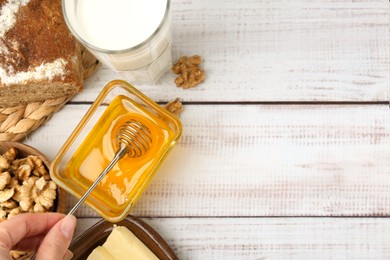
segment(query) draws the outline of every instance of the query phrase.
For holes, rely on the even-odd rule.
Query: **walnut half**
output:
[[[164,107],[167,110],[178,117],[179,117],[182,112],[184,109],[182,104],[178,97],[175,99],[167,103]]]
[[[201,83],[205,80],[205,72],[200,67],[201,62],[202,64],[202,59],[200,55],[189,56],[184,56],[180,57],[178,61],[172,66],[172,70],[174,73],[180,75],[175,79],[175,83],[177,87],[181,87],[185,89],[194,87]]]

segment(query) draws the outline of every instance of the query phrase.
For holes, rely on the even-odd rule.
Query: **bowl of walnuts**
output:
[[[49,173],[49,167],[50,163],[46,156],[34,148],[25,144],[9,141],[0,142],[0,222],[22,213],[65,212],[66,200],[66,195],[65,191],[59,188],[54,181],[51,180]]]

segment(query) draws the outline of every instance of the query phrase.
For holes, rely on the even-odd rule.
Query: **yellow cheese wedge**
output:
[[[95,248],[88,258],[88,260],[113,260],[132,259],[143,260],[158,259],[150,249],[143,244],[132,232],[125,227],[121,226],[114,227],[114,228],[104,244],[102,246]]]

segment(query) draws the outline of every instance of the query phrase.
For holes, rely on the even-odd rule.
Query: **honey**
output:
[[[150,130],[152,142],[148,151],[143,156],[136,158],[131,158],[125,155],[111,170],[103,179],[85,201],[97,208],[103,208],[108,211],[118,212],[124,210],[129,203],[134,203],[140,194],[144,189],[150,180],[155,168],[159,165],[167,149],[172,145],[175,134],[164,119],[152,113],[142,106],[125,96],[121,95],[114,98],[110,103],[100,118],[77,150],[67,164],[64,173],[68,183],[82,187],[79,192],[85,192],[113,158],[118,148],[115,139],[118,130],[123,123],[130,120],[136,120],[142,123]]]

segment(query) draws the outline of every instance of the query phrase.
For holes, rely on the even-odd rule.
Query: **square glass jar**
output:
[[[102,180],[99,184],[90,194],[84,202],[109,222],[117,222],[125,218],[149,183],[160,166],[181,135],[182,131],[181,121],[147,97],[128,83],[121,80],[113,80],[107,84],[65,143],[53,161],[50,168],[50,174],[53,180],[64,189],[78,198],[84,194],[98,176],[113,158],[115,153],[118,149],[115,136],[120,126],[129,120],[136,120],[143,123],[151,132],[151,140],[150,147],[146,153],[138,158],[131,158],[125,155]]]

